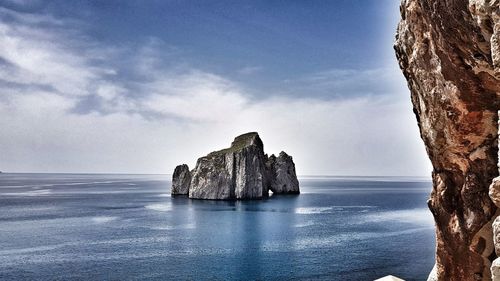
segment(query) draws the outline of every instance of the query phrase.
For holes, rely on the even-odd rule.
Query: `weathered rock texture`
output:
[[[500,256],[500,218],[498,215],[500,209],[497,209],[497,216],[494,221],[492,225],[493,233],[493,238],[495,249],[495,251],[497,258],[493,261],[491,268],[492,279],[495,281],[500,281],[500,258],[497,256]],[[500,176],[495,178],[494,178],[492,183],[489,188],[489,195],[492,200],[497,207],[500,207]],[[499,146],[498,157],[499,161],[497,165],[500,173],[500,137],[499,137],[498,142]],[[499,136],[500,136],[500,119],[498,122],[498,132]],[[499,109],[498,114],[500,118],[500,111]]]
[[[188,166],[189,165],[183,164],[178,166],[177,166],[174,171],[172,179],[172,185],[171,194],[174,195],[187,195],[189,191],[189,189],[191,178],[190,172]]]
[[[500,97],[500,41],[499,0],[403,0],[401,6],[401,18],[396,37],[395,49],[402,70],[407,80],[420,131],[433,167],[433,190],[428,204],[436,223],[437,248],[436,257],[436,273],[438,280],[487,280],[491,279],[489,268],[494,257],[491,223],[497,209],[488,195],[488,187],[497,174],[497,113]]]
[[[292,158],[282,151],[278,157],[273,156],[269,157],[265,154],[263,144],[257,133],[248,133],[235,138],[230,148],[210,153],[206,156],[199,158],[195,168],[189,172],[187,166],[182,168],[183,173],[176,173],[179,166],[174,170],[172,193],[174,192],[174,183],[180,182],[186,178],[185,171],[189,174],[190,181],[187,188],[190,198],[197,199],[231,200],[238,199],[260,199],[267,197],[270,189],[276,194],[299,193],[299,186]]]
[[[500,280],[499,278],[500,276],[500,259],[498,258],[493,261],[491,270],[492,276],[492,280],[495,281]]]
[[[269,170],[271,174],[270,177],[271,180],[270,185],[270,190],[274,193],[299,193],[299,185],[296,174],[295,170],[295,166],[293,162],[292,157],[288,155],[284,152],[281,152],[278,157],[272,154],[269,158],[268,163]]]

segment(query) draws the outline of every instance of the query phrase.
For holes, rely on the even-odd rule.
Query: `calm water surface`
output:
[[[390,274],[409,280],[425,280],[433,265],[435,243],[432,218],[425,205],[432,185],[426,180],[406,178],[372,178],[304,177],[300,179],[302,195],[294,196],[274,196],[262,201],[229,202],[192,200],[181,197],[170,198],[170,180],[169,176],[119,175],[23,174],[0,174],[0,280],[309,280],[371,280]]]

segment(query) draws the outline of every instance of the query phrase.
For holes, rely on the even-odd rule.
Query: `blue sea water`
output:
[[[390,274],[409,280],[425,280],[433,265],[435,243],[432,217],[425,204],[432,185],[426,180],[409,178],[329,177],[301,177],[300,181],[302,194],[295,196],[272,196],[267,200],[234,202],[218,201],[202,201],[170,196],[170,177],[160,175],[94,175],[72,174],[0,174],[0,280],[372,280]]]

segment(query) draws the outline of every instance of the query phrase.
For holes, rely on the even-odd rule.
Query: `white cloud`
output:
[[[181,64],[164,66],[158,53],[163,44],[155,39],[147,43],[133,58],[135,75],[119,76],[123,71],[109,54],[114,48],[107,46],[94,47],[97,43],[83,42],[77,31],[50,27],[37,27],[31,24],[33,18],[23,21],[22,15],[16,15],[19,19],[13,23],[0,22],[0,49],[4,50],[0,55],[8,63],[0,67],[0,125],[2,137],[0,141],[0,170],[12,171],[63,172],[130,172],[171,173],[175,165],[187,162],[192,168],[197,157],[227,146],[237,134],[253,131],[259,131],[270,154],[285,150],[294,156],[299,174],[427,175],[429,165],[418,134],[409,100],[392,96],[359,96],[355,98],[336,100],[326,100],[312,98],[272,97],[256,100],[241,85],[223,77]],[[344,78],[343,83],[354,83],[348,77],[374,77],[379,74],[353,73],[349,69],[347,77],[341,72],[318,73],[310,77],[322,83],[334,83],[330,79]],[[85,114],[76,113],[74,108],[87,107]],[[82,46],[89,46],[89,51],[82,50]]]
[[[316,97],[328,96],[338,98],[350,98],[371,95],[392,95],[396,98],[407,98],[407,96],[401,94],[408,91],[406,84],[398,67],[394,57],[388,60],[388,65],[374,69],[330,69],[310,74],[305,75],[296,79],[290,79],[286,81],[290,88],[294,89],[294,93],[303,93],[309,91],[314,93]]]
[[[0,22],[0,39],[1,58],[10,66],[11,70],[0,72],[2,80],[15,83],[45,85],[51,86],[54,90],[69,95],[85,95],[88,87],[106,71],[92,66],[85,56],[85,48],[88,44],[80,40],[76,42],[74,38],[56,30],[55,26],[59,29],[59,22],[54,22],[51,18],[41,17],[36,25],[33,15],[23,16],[16,15],[15,20],[9,23]],[[51,32],[41,28],[35,28],[39,23],[44,23],[51,28]],[[0,16],[6,16],[5,9],[1,9]]]
[[[248,101],[237,86],[230,82],[218,76],[197,71],[167,79],[163,79],[152,84],[153,94],[144,101],[142,105],[145,109],[168,115],[172,115],[201,122],[219,122],[223,121],[229,116],[238,115],[245,106]]]

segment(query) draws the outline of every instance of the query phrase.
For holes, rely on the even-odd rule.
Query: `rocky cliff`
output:
[[[190,172],[186,164],[177,166],[174,172],[172,182],[172,194],[189,194],[189,198],[198,199],[230,200],[239,199],[261,199],[268,196],[269,190],[276,194],[299,193],[299,186],[292,157],[283,152],[276,158],[273,154],[270,158],[265,154],[263,144],[258,134],[253,132],[236,137],[229,148],[213,152],[203,157],[199,158],[194,169]],[[189,184],[181,185],[189,178]]]
[[[492,279],[495,281],[500,281],[500,228],[500,222],[499,209],[497,209],[496,217],[492,225],[493,231],[493,241],[495,249],[495,254],[497,258],[493,262],[491,267]],[[489,193],[490,197],[496,206],[500,208],[500,176],[495,178],[489,188]],[[500,138],[499,136],[498,143],[499,147],[498,156],[498,171],[500,175]],[[498,135],[500,136],[500,119],[498,122]],[[500,109],[498,112],[499,119],[500,117]]]
[[[395,49],[402,70],[407,80],[421,135],[433,166],[433,189],[428,204],[436,223],[436,237],[437,241],[435,277],[439,280],[491,280],[489,266],[495,257],[491,227],[497,208],[488,195],[488,188],[494,177],[498,176],[497,163],[497,125],[500,94],[500,37],[499,0],[403,0],[401,4],[401,20],[397,31]]]

